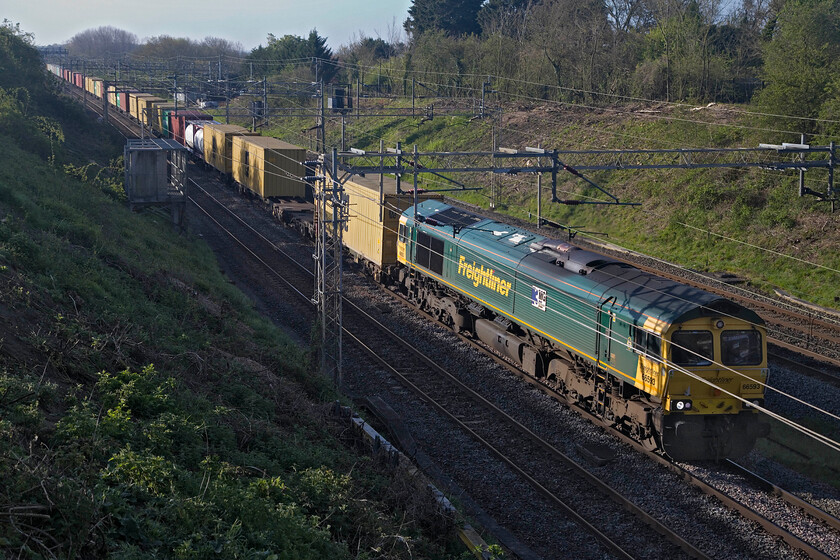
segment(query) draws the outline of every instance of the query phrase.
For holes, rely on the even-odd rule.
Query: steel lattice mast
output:
[[[318,208],[317,218],[316,253],[313,255],[316,267],[314,297],[318,310],[321,334],[321,347],[320,360],[322,373],[333,380],[337,387],[342,385],[342,344],[343,320],[342,303],[343,299],[342,272],[342,251],[343,239],[342,234],[347,215],[342,183],[338,180],[337,157],[337,150],[333,148],[331,159],[322,162],[322,168],[327,171],[318,183],[321,187],[316,193]]]

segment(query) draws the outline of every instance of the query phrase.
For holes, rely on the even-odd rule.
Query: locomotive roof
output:
[[[486,255],[499,265],[517,269],[518,278],[528,277],[534,281],[550,285],[577,298],[589,300],[593,308],[606,301],[609,309],[639,325],[644,325],[650,317],[667,325],[702,316],[733,316],[759,324],[764,322],[755,313],[731,301],[703,290],[657,276],[607,256],[593,252],[510,225],[485,218],[438,201],[427,201],[418,205],[421,227],[433,229],[461,245]],[[414,215],[411,208],[405,212],[410,219]]]

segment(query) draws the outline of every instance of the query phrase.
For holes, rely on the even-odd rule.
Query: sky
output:
[[[397,32],[400,39],[404,39],[403,25],[412,0],[264,0],[260,1],[184,0],[0,0],[0,17],[19,24],[22,31],[34,34],[36,45],[66,43],[75,33],[103,26],[111,26],[136,34],[139,40],[162,35],[200,40],[209,36],[221,38],[240,43],[246,51],[267,43],[266,38],[270,32],[279,38],[285,35],[307,36],[312,29],[317,29],[319,35],[326,38],[333,51],[361,36],[381,38],[387,41]]]

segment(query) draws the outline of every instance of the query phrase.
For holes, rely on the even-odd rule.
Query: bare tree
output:
[[[484,36],[489,36],[498,33],[511,37],[521,43],[526,35],[529,21],[532,15],[536,0],[491,0],[483,5],[479,13],[479,22]]]
[[[109,26],[103,26],[93,29],[89,29],[77,34],[70,39],[67,45],[68,52],[73,56],[90,57],[117,56],[131,52],[136,49],[139,43],[136,35],[127,31]]]
[[[577,97],[588,94],[601,86],[604,80],[603,71],[608,69],[601,63],[606,53],[604,45],[611,43],[609,36],[611,31],[602,2],[598,0],[547,0],[537,5],[534,9],[529,36],[533,44],[540,50],[553,69],[557,85],[566,88],[565,96]]]
[[[244,53],[241,43],[230,41],[226,39],[215,37],[205,37],[200,45],[201,56],[242,56]]]
[[[644,28],[648,18],[648,12],[646,8],[644,0],[606,0],[604,2],[608,17],[614,29],[618,32],[623,33],[627,33],[634,30],[640,30]]]

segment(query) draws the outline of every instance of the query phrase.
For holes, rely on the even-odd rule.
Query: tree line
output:
[[[414,0],[404,27],[409,34],[409,47],[403,57],[409,59],[412,72],[440,81],[442,76],[454,83],[469,75],[494,76],[493,88],[507,93],[585,103],[613,103],[617,96],[666,101],[752,103],[779,127],[815,132],[819,130],[837,131],[836,123],[815,124],[807,119],[836,120],[840,114],[840,0],[741,0],[734,5],[711,0]]]
[[[487,86],[497,94],[589,104],[608,104],[623,99],[667,101],[750,103],[778,128],[807,132],[836,133],[840,115],[840,0],[742,0],[730,5],[719,0],[413,0],[400,34],[392,30],[387,39],[362,36],[333,52],[315,28],[306,36],[268,36],[266,44],[244,54],[238,45],[219,39],[192,40],[158,37],[130,50],[146,56],[240,56],[237,71],[291,80],[355,83],[389,93],[407,96],[417,88],[440,95],[475,96]],[[118,49],[132,44],[132,39],[110,28],[111,43]],[[71,40],[68,49],[76,53],[93,37],[78,35]]]

